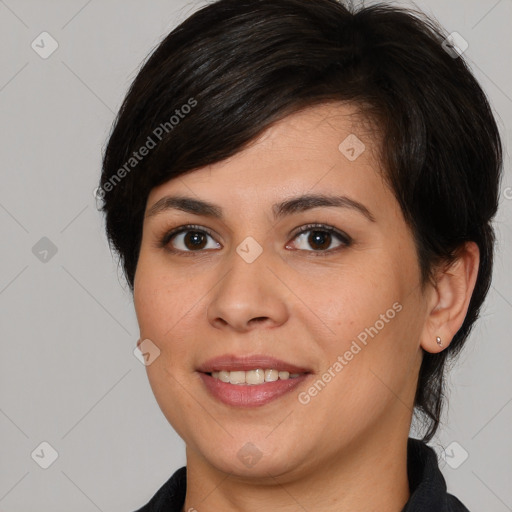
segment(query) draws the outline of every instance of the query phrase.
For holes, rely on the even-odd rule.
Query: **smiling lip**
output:
[[[272,357],[261,355],[246,356],[224,355],[209,360],[200,366],[197,370],[201,379],[209,393],[215,398],[225,404],[237,407],[254,407],[264,405],[290,392],[296,388],[312,375],[311,370]],[[292,374],[301,374],[297,377],[254,385],[241,385],[226,383],[210,375],[213,371],[247,371],[256,369],[272,369],[280,371],[286,371]]]
[[[298,373],[311,373],[310,369],[302,367],[271,357],[263,355],[242,356],[238,356],[231,354],[221,355],[207,361],[197,368],[197,371],[203,373],[210,373],[214,371],[235,371],[239,370],[248,371],[256,369],[275,369],[279,371],[287,371],[291,374]]]
[[[302,374],[295,378],[291,378],[287,380],[279,380],[256,385],[239,385],[227,383],[211,376],[207,373],[199,373],[199,375],[210,394],[224,404],[233,406],[246,408],[260,406],[264,405],[292,391],[313,374]]]

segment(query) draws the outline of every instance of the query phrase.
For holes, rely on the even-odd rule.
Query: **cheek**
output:
[[[186,436],[191,427],[186,422],[189,412],[194,407],[187,390],[192,366],[190,362],[191,347],[194,343],[194,332],[191,328],[189,315],[197,312],[191,301],[197,302],[198,295],[184,285],[169,277],[162,277],[153,265],[150,272],[140,272],[137,283],[134,287],[134,304],[139,325],[141,339],[150,339],[158,348],[159,354],[150,365],[146,366],[148,380],[156,400],[165,417],[181,437]]]
[[[206,320],[206,309],[209,287],[199,275],[196,279],[190,279],[190,272],[177,272],[169,273],[157,270],[157,264],[142,267],[134,291],[134,302],[141,339],[150,339],[160,350],[158,359],[147,367],[148,376],[157,395],[157,388],[169,386],[173,389],[180,386],[175,380],[183,381],[193,370],[193,357],[197,350],[203,343],[199,337]]]
[[[194,304],[198,305],[199,299],[202,295],[189,279],[179,276],[187,274],[183,272],[171,272],[163,266],[161,262],[154,258],[141,257],[137,270],[134,286],[134,304],[141,335],[150,338],[152,337],[164,341],[174,328],[193,308]]]
[[[411,328],[410,308],[405,309],[404,302],[407,298],[402,294],[400,277],[387,270],[388,265],[374,263],[365,267],[366,272],[359,272],[354,268],[334,274],[327,287],[315,288],[309,287],[307,307],[302,313],[309,317],[301,319],[307,326],[318,325],[318,331],[311,333],[322,351],[322,371],[327,372],[326,379],[332,382],[326,385],[325,404],[331,403],[344,410],[372,407],[378,407],[391,393],[386,385],[393,389],[400,386],[408,370],[415,348],[411,342]],[[337,400],[343,394],[343,401]]]
[[[400,279],[382,263],[386,259],[384,254],[379,261],[360,258],[358,264],[348,267],[341,267],[328,275],[328,279],[318,280],[314,283],[310,281],[302,287],[301,294],[312,318],[317,317],[316,323],[323,326],[323,337],[335,350],[341,350],[354,339],[358,339],[363,342],[375,332],[375,326],[377,331],[390,331],[389,326],[394,322],[397,306],[392,306],[400,300]]]

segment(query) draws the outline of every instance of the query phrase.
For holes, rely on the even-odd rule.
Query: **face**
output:
[[[324,104],[296,113],[275,124],[245,150],[220,163],[189,172],[152,190],[147,201],[140,255],[134,282],[134,302],[142,339],[157,357],[146,367],[152,389],[163,413],[187,445],[187,456],[209,467],[241,476],[302,475],[339,462],[343,454],[369,443],[386,443],[390,438],[407,437],[420,360],[420,339],[426,316],[426,299],[420,291],[420,273],[413,239],[394,197],[380,177],[376,137],[359,122],[354,109],[342,104]],[[274,370],[301,374],[294,380]],[[190,201],[166,200],[180,196]],[[230,369],[232,373],[207,374]],[[320,196],[310,201],[303,196]],[[245,377],[250,383],[236,383]],[[240,373],[250,369],[263,371]]]

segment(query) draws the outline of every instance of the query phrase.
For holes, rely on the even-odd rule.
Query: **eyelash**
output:
[[[294,240],[300,235],[309,231],[317,231],[326,232],[335,237],[343,244],[333,249],[323,250],[301,250],[305,252],[312,253],[316,256],[327,256],[340,250],[348,247],[352,244],[352,240],[349,236],[333,227],[328,225],[317,223],[304,225],[297,231],[293,233],[292,240]],[[172,249],[169,245],[173,237],[184,232],[192,231],[206,234],[213,238],[215,238],[213,233],[208,229],[198,225],[189,224],[172,229],[164,234],[158,241],[157,247],[162,248],[172,253],[187,256],[204,253],[204,249],[193,251],[185,251],[178,249]],[[300,251],[301,249],[296,249]]]

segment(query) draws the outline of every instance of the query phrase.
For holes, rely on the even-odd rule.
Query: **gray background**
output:
[[[0,276],[0,309],[2,348],[0,363],[0,511],[130,512],[145,503],[172,473],[185,463],[183,443],[170,427],[155,402],[142,364],[133,356],[138,330],[130,294],[107,245],[100,213],[96,210],[93,192],[99,179],[101,152],[115,114],[143,58],[174,27],[204,2],[109,0],[0,0],[1,64],[0,68],[1,150],[0,226],[2,241]],[[450,406],[440,433],[430,444],[437,449],[449,490],[474,511],[512,511],[511,429],[512,407],[510,321],[512,310],[512,178],[508,153],[496,226],[498,242],[494,279],[483,313],[450,379]],[[495,108],[506,148],[510,145],[512,120],[512,0],[425,0],[416,4],[437,18],[449,32],[458,31],[470,45],[464,54]],[[45,60],[30,45],[44,30],[50,33],[60,46]],[[52,450],[39,444],[46,440],[59,454],[48,470],[38,465],[48,461]],[[42,252],[48,244],[47,237],[58,252]]]

